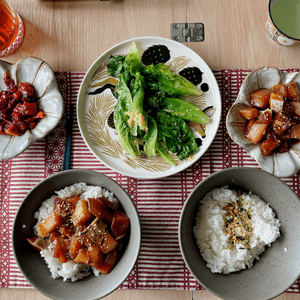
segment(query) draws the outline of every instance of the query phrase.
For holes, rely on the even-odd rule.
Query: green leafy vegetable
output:
[[[172,72],[167,65],[160,63],[156,65],[149,65],[145,68],[144,72],[152,77],[157,80],[148,83],[151,89],[164,91],[166,94],[174,96],[193,95],[200,95],[201,93],[194,85],[183,77]]]
[[[177,154],[180,160],[182,160],[193,154],[197,152],[199,149],[194,136],[190,129],[184,120],[180,118],[165,112],[159,112],[156,119],[157,123],[158,131],[158,139],[164,142],[167,149],[173,153]]]
[[[134,75],[140,72],[142,67],[141,58],[141,57],[135,43],[132,43],[128,50],[128,53],[125,59],[125,63],[126,63],[130,71],[131,75]]]
[[[111,56],[107,67],[109,76],[118,77],[118,83],[115,90],[115,95],[118,100],[114,110],[114,121],[119,140],[121,145],[126,152],[134,158],[140,155],[140,145],[143,145],[145,153],[149,157],[159,155],[166,161],[175,167],[176,164],[170,152],[174,153],[182,160],[197,152],[199,149],[193,134],[185,120],[200,123],[207,123],[210,119],[195,105],[177,98],[186,95],[200,95],[201,93],[193,84],[185,79],[181,76],[171,72],[167,65],[161,64],[144,66],[141,61],[141,57],[134,42],[129,48],[127,56]]]
[[[176,166],[176,164],[174,160],[170,154],[163,146],[161,143],[157,142],[156,145],[156,150],[159,155],[167,162],[171,164],[172,166]]]
[[[209,122],[209,118],[206,114],[202,112],[202,110],[193,104],[183,100],[175,98],[164,98],[160,106],[160,110],[171,113],[171,114],[192,122],[204,124]]]
[[[108,74],[111,76],[116,77],[120,76],[119,75],[124,69],[125,56],[118,55],[120,56],[111,56],[107,65]]]
[[[156,156],[156,151],[157,135],[158,133],[156,121],[150,116],[149,115],[148,124],[148,130],[145,135],[144,138],[145,143],[144,148],[145,151],[148,157],[155,156]]]
[[[114,122],[116,129],[118,133],[118,139],[123,149],[130,155],[134,158],[135,158],[140,155],[140,152],[138,143],[137,139],[133,136],[131,135],[131,131],[128,125],[127,120],[126,112],[127,106],[124,99],[122,98],[123,99],[119,99],[114,109]]]

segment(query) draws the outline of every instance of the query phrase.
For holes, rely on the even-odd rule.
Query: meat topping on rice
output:
[[[130,221],[124,212],[116,209],[118,201],[112,193],[97,186],[89,186],[84,183],[77,183],[58,192],[48,200],[44,201],[39,210],[34,216],[39,220],[34,228],[36,235],[26,239],[30,244],[42,254],[51,272],[53,278],[63,277],[64,280],[70,279],[75,281],[91,274],[91,270],[95,275],[104,274],[108,274],[119,260],[119,251],[122,244],[122,237],[126,234]]]

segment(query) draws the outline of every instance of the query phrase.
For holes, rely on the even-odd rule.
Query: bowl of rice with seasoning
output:
[[[47,178],[34,187],[25,198],[19,208],[13,224],[12,243],[15,257],[19,267],[27,281],[40,292],[51,299],[101,299],[116,290],[127,278],[133,269],[139,254],[141,242],[141,227],[138,213],[134,203],[125,190],[116,182],[108,176],[94,171],[77,169],[60,172]]]
[[[272,299],[289,289],[300,275],[300,239],[299,235],[300,225],[299,221],[300,201],[295,192],[284,182],[279,178],[261,169],[244,167],[240,168],[231,168],[216,172],[204,179],[191,193],[184,204],[179,223],[179,240],[181,252],[186,265],[199,284],[212,293],[223,299],[243,299],[247,300],[262,299]]]

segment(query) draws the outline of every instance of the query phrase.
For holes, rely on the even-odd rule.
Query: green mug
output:
[[[282,46],[293,47],[300,45],[300,14],[296,13],[300,11],[300,0],[270,0],[268,9],[265,15],[265,28],[268,35],[273,42]]]

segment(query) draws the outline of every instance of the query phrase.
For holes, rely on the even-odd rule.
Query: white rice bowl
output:
[[[53,212],[54,205],[54,201],[57,196],[63,199],[72,197],[78,195],[81,199],[96,198],[103,197],[114,203],[114,210],[118,207],[119,202],[114,196],[114,194],[105,189],[103,189],[99,186],[93,186],[82,183],[76,183],[61,190],[54,192],[57,194],[44,201],[37,212],[35,212],[34,217],[38,220],[34,227],[34,233],[38,236],[37,228],[40,223],[47,218],[49,214]],[[61,263],[58,258],[52,256],[50,245],[45,249],[40,252],[41,256],[43,257],[47,265],[50,270],[52,278],[54,279],[62,277],[64,281],[69,279],[73,282],[88,276],[92,274],[99,276],[100,272],[95,269],[84,264],[79,264],[73,261],[69,261],[65,263]]]
[[[220,273],[227,274],[245,269],[246,267],[251,268],[255,259],[259,260],[261,254],[265,251],[266,247],[271,245],[280,235],[280,221],[275,218],[275,214],[268,204],[256,196],[250,193],[245,193],[241,194],[243,199],[243,208],[251,214],[252,232],[249,242],[249,249],[247,249],[239,242],[229,247],[229,234],[224,231],[225,222],[224,220],[226,212],[223,208],[227,203],[238,201],[238,193],[225,187],[214,189],[205,195],[204,199],[201,200],[199,210],[197,214],[193,231],[198,247],[203,258],[206,262],[207,267],[214,273]]]

